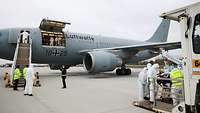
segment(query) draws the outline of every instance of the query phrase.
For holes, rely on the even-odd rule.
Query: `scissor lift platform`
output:
[[[143,108],[148,110],[153,111],[157,113],[171,113],[171,111],[173,107],[173,105],[171,104],[166,103],[158,101],[157,101],[155,106],[151,103],[149,102],[151,101],[146,100],[144,101],[134,101],[132,104],[135,106]]]

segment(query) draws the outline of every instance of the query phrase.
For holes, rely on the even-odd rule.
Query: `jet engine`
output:
[[[116,55],[108,52],[100,51],[94,51],[92,52],[88,52],[85,56],[83,60],[83,62],[84,66],[89,73],[95,73],[99,72],[112,71],[117,67],[122,65],[122,59],[117,57]]]

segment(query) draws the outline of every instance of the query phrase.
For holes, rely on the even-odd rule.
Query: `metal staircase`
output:
[[[12,79],[11,79],[13,82],[13,77],[14,71],[17,65],[21,66],[20,67],[20,70],[22,74],[19,81],[18,86],[24,86],[24,83],[23,70],[25,66],[31,64],[32,48],[31,49],[32,43],[32,41],[30,37],[29,43],[22,43],[20,42],[20,38],[18,38],[17,47],[16,45],[15,53],[13,61],[13,63],[11,71]]]

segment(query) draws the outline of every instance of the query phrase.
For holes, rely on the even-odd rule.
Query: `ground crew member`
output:
[[[164,61],[164,65],[163,69],[164,67],[164,72],[165,74],[169,74],[170,73],[173,68],[174,70],[174,64],[170,61],[166,59]]]
[[[150,102],[153,103],[155,102],[155,80],[157,76],[158,73],[159,75],[159,66],[157,63],[155,64],[149,69],[148,73],[149,83],[150,97]]]
[[[139,101],[143,101],[144,99],[145,96],[146,98],[147,90],[146,92],[147,86],[146,88],[147,84],[147,71],[148,71],[147,67],[144,67],[141,72],[140,72],[138,76],[138,80],[139,94]]]
[[[58,46],[58,39],[59,38],[55,37],[55,46]]]
[[[24,83],[24,90],[26,85],[27,72],[28,65],[27,64],[23,70]]]
[[[18,84],[21,74],[19,67],[21,66],[17,65],[15,70],[14,73],[14,79],[13,77],[14,81],[14,85],[13,90],[17,91],[18,89],[17,88]]]
[[[172,80],[172,85],[171,94],[172,92],[173,105],[178,105],[180,101],[181,93],[182,95],[183,81],[182,83],[183,79],[183,74],[181,70],[177,68],[174,68],[170,73],[170,77]]]
[[[62,46],[62,38],[60,36],[58,39],[58,46]]]
[[[62,89],[66,88],[66,81],[65,83],[66,76],[66,72],[67,74],[65,66],[63,65],[61,69],[60,69],[62,73],[61,74],[63,86],[62,88],[64,88]]]
[[[144,98],[145,100],[149,100],[150,96],[150,92],[149,87],[150,83],[149,82],[149,71],[152,66],[153,62],[152,63],[148,63],[147,66],[147,71],[148,69],[147,74],[147,81],[146,79],[147,83],[147,94]]]
[[[50,46],[54,46],[54,38],[52,36],[50,39]]]
[[[163,68],[164,68],[164,73],[163,73],[160,75],[164,78],[170,78],[170,73],[173,68],[174,70],[174,65],[172,64],[173,63],[168,60],[166,58],[164,61],[164,65],[165,64]],[[161,80],[161,83],[163,83],[163,85],[167,87],[171,87],[171,83],[172,84],[170,80]]]
[[[5,84],[6,89],[7,87],[11,87],[10,77],[8,73],[6,72],[3,78],[4,78]]]
[[[33,86],[38,87],[42,86],[41,85],[39,78],[39,73],[37,71],[34,76],[35,76],[34,79],[35,77],[34,81]]]
[[[21,43],[27,43],[28,41],[29,33],[26,31],[24,31],[21,33],[23,42]]]
[[[26,84],[24,92],[24,96],[25,95],[33,96],[32,92],[33,82],[34,74],[32,65],[29,65],[28,69],[27,67],[27,73]]]

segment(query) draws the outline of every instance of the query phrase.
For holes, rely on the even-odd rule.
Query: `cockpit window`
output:
[[[192,40],[193,42],[193,52],[196,54],[200,54],[200,14],[197,14],[195,17],[194,27]]]

